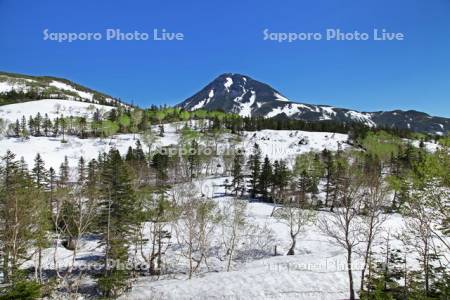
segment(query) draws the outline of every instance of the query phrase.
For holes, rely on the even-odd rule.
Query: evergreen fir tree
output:
[[[40,115],[39,111],[34,119],[34,135],[37,136],[41,136],[42,117],[41,114]]]
[[[290,180],[290,173],[286,165],[285,161],[281,160],[280,161],[276,161],[274,162],[273,173],[272,186],[273,184],[273,193],[275,198],[281,202],[285,200],[285,192]]]
[[[161,184],[165,182],[167,180],[168,176],[169,156],[166,154],[160,153],[156,153],[152,158],[151,166],[156,170],[156,178],[158,183]]]
[[[137,221],[135,217],[137,213],[135,202],[135,196],[132,187],[129,173],[118,150],[111,149],[108,155],[107,161],[105,161],[101,176],[101,215],[99,219],[99,225],[103,233],[103,238],[105,245],[105,267],[103,275],[98,281],[99,286],[105,297],[114,297],[118,295],[122,289],[126,286],[129,275],[129,269],[120,266],[127,263],[128,259],[128,252],[127,243],[130,239],[130,234],[136,225]],[[111,260],[115,263],[110,265]]]
[[[60,131],[62,135],[62,141],[64,144],[65,140],[65,136],[67,127],[67,120],[62,116],[59,120],[59,125]]]
[[[239,149],[234,157],[232,171],[232,178],[233,176],[232,183],[233,191],[236,195],[234,196],[243,195],[244,191],[244,185],[243,164],[243,159],[244,159],[242,154]]]
[[[54,122],[53,124],[52,131],[54,137],[57,137],[59,133],[59,124],[60,122],[58,117],[57,117]]]
[[[68,185],[69,177],[69,165],[67,156],[65,156],[64,161],[60,166],[59,173],[59,183],[58,183],[60,187],[66,187],[67,183]]]
[[[189,175],[190,182],[191,181],[197,176],[198,169],[200,165],[200,159],[199,146],[198,142],[194,139],[190,143],[187,156]]]
[[[260,151],[259,146],[256,142],[253,147],[253,151],[249,158],[248,164],[250,172],[250,182],[251,188],[250,187],[251,198],[255,198],[258,192],[258,181],[260,176],[261,160],[261,149]]]
[[[38,188],[43,189],[47,184],[48,179],[47,176],[48,176],[47,171],[45,168],[45,165],[43,160],[39,153],[35,156],[34,162],[34,166],[32,170],[32,177]]]
[[[84,158],[81,156],[78,163],[77,174],[78,172],[78,184],[83,187],[86,181],[86,167]]]
[[[261,194],[263,198],[263,199],[268,200],[269,196],[269,191],[272,179],[273,174],[272,173],[272,165],[267,155],[264,159],[264,160],[258,182],[258,189]]]
[[[146,157],[144,152],[142,148],[142,145],[139,139],[138,141],[137,139],[136,143],[136,147],[134,153],[134,159],[139,162],[144,162],[146,161]]]
[[[27,128],[27,122],[25,116],[22,116],[22,119],[20,124],[20,128],[21,134],[20,134],[22,138],[27,139],[29,136],[29,132]]]
[[[48,116],[48,114],[46,113],[43,120],[43,132],[46,137],[49,136],[50,131],[52,127],[52,123]]]
[[[16,119],[14,127],[14,135],[15,137],[19,137],[20,135],[20,123],[18,119]]]
[[[28,131],[31,136],[33,136],[35,133],[35,125],[33,117],[30,114],[28,121]]]

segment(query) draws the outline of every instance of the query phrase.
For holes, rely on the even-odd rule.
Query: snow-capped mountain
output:
[[[11,104],[22,102],[27,102],[32,100],[49,99],[59,99],[85,102],[89,103],[112,106],[128,106],[128,105],[113,97],[65,79],[47,76],[32,76],[12,73],[0,72],[0,105]]]
[[[244,75],[232,73],[227,73],[219,76],[196,94],[177,105],[187,110],[205,109],[212,110],[216,109],[238,114],[244,117],[254,116],[259,117],[286,117],[308,121],[319,121],[330,120],[340,122],[360,122],[371,127],[393,127],[415,131],[437,134],[444,134],[450,130],[450,119],[441,117],[434,117],[422,112],[397,110],[393,111],[361,112],[353,110],[323,105],[315,105],[295,102],[288,99],[269,85],[258,81]]]

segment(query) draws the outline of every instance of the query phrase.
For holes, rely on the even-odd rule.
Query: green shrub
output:
[[[27,300],[36,299],[41,297],[41,285],[34,281],[19,281],[4,290],[5,291],[0,292],[0,300],[11,300],[16,299]]]

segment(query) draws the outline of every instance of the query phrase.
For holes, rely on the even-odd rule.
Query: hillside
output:
[[[60,99],[80,101],[95,104],[114,106],[119,106],[128,105],[118,99],[92,89],[78,84],[66,79],[48,76],[34,76],[4,72],[0,72],[0,106],[3,105],[42,99]]]

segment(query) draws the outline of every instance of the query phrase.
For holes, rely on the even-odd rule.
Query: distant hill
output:
[[[34,76],[4,72],[0,72],[0,105],[4,105],[24,102],[43,99],[60,99],[78,101],[96,104],[112,106],[130,106],[119,99],[92,89],[73,82],[66,79],[48,76]]]

